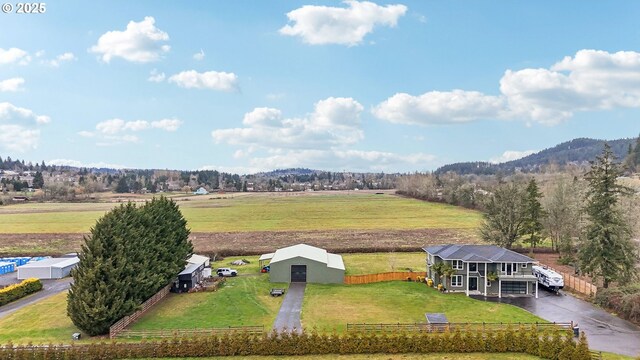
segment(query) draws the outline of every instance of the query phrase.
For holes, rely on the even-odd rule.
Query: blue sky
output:
[[[184,169],[211,169],[243,173],[300,166],[328,170],[404,172],[432,170],[446,163],[477,160],[506,161],[580,136],[609,139],[637,136],[640,129],[640,3],[636,1],[586,2],[582,1],[400,1],[396,2],[336,1],[255,1],[220,2],[96,1],[47,1],[44,14],[0,13],[0,156],[70,165]]]

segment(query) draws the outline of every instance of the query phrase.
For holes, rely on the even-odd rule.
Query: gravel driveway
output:
[[[573,321],[581,330],[585,332],[591,349],[621,354],[629,356],[640,356],[640,328],[632,323],[619,318],[588,302],[564,293],[556,294],[540,288],[539,299],[529,297],[493,298],[473,297],[479,300],[506,303],[520,307],[548,321],[555,322],[564,322]]]
[[[278,332],[295,330],[299,333],[303,332],[300,319],[302,305],[306,283],[291,283],[289,286],[273,327]]]

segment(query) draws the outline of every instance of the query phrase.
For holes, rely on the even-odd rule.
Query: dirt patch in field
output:
[[[425,246],[446,243],[479,243],[480,241],[473,231],[453,229],[420,229],[416,230],[347,230],[325,231],[288,231],[192,233],[190,237],[197,253],[229,255],[246,255],[272,252],[279,248],[300,243],[321,247],[333,252],[377,252],[400,251],[416,251]],[[57,255],[80,250],[84,234],[0,234],[0,255]]]

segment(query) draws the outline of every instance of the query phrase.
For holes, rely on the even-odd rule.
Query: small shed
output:
[[[204,263],[205,267],[210,267],[210,258],[205,256],[194,254],[186,261],[189,263],[196,263],[201,264],[199,263]]]
[[[196,195],[207,195],[209,192],[203,187],[201,187],[197,189],[194,193]]]
[[[13,262],[0,262],[0,275],[10,273],[15,271],[15,263]]]
[[[328,253],[326,250],[304,244],[300,244],[276,250],[271,260],[270,265],[270,282],[288,282],[331,283],[344,283],[344,278],[345,268],[343,260],[340,255]]]
[[[72,258],[49,258],[34,262],[30,262],[17,268],[18,273],[16,277],[20,280],[31,278],[46,279],[60,279],[70,275],[71,270],[79,263],[79,257],[74,257]]]
[[[205,276],[204,270],[209,259],[210,258],[198,255],[194,255],[187,260],[187,264],[183,271],[179,273],[177,278],[174,281],[171,291],[176,292],[187,292],[199,283],[204,280]]]

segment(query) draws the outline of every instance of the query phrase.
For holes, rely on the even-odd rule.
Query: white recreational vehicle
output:
[[[538,283],[548,288],[553,291],[557,292],[564,287],[564,283],[562,275],[544,266],[533,265],[532,270],[533,274],[538,278]]]

